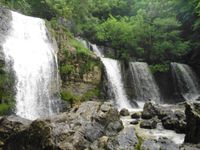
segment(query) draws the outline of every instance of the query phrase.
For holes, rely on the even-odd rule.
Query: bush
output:
[[[67,101],[69,101],[72,105],[77,102],[80,102],[80,97],[73,94],[72,92],[68,91],[61,91],[61,99]]]
[[[150,65],[150,69],[153,74],[159,72],[165,72],[169,71],[170,67],[169,64],[156,64],[154,65]]]
[[[0,116],[3,115],[7,115],[11,110],[12,106],[8,104],[3,103],[5,104],[0,104]]]

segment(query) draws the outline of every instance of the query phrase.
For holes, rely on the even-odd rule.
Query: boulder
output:
[[[3,145],[6,140],[11,136],[21,131],[27,127],[30,123],[31,122],[27,120],[16,116],[10,116],[8,117],[2,117],[0,120],[0,143],[1,143],[0,145]]]
[[[136,112],[132,114],[131,117],[133,119],[137,119],[141,118],[141,112]]]
[[[155,129],[157,126],[158,121],[156,120],[158,119],[154,118],[152,119],[146,120],[142,120],[140,124],[140,128],[151,129]]]
[[[160,138],[157,140],[146,140],[142,143],[141,148],[141,150],[179,150],[179,146],[175,144],[170,140],[166,138]]]
[[[124,109],[121,110],[120,113],[121,116],[129,116],[130,114],[128,110],[124,108]]]
[[[169,109],[165,108],[161,108],[158,114],[158,118],[161,119],[162,119],[167,116],[173,114],[173,111]]]
[[[186,127],[186,131],[185,142],[187,143],[191,143],[195,144],[200,143],[200,103],[186,103],[186,107],[185,111],[186,117],[187,126]]]
[[[130,124],[135,125],[139,124],[139,120],[137,119],[138,120],[134,120],[130,122]]]
[[[148,102],[146,103],[145,103],[142,114],[142,118],[145,119],[150,119],[156,116],[160,119],[162,119],[167,116],[173,113],[173,111],[166,107],[161,106],[152,102]]]
[[[40,150],[44,149],[53,150],[55,146],[53,139],[52,128],[51,124],[47,121],[41,120],[35,120],[37,121],[33,121],[29,127],[15,134],[11,135],[5,144],[4,149],[14,150],[24,150],[22,149],[31,150]]]
[[[123,128],[125,129],[121,131],[117,136],[113,138],[109,138],[106,149],[111,150],[118,150],[123,149],[130,150],[134,150],[134,147],[137,145],[138,141],[137,137],[135,133],[134,128],[130,127],[126,127],[128,128]]]
[[[178,133],[185,133],[186,124],[185,120],[185,116],[183,112],[179,111],[175,111],[174,113],[169,113],[166,117],[165,116],[162,120],[163,127],[166,129],[174,130]]]
[[[154,104],[154,103],[150,101],[151,102],[146,102],[143,109],[142,116],[143,119],[150,119],[158,115],[160,110],[161,110],[160,106],[156,104]]]

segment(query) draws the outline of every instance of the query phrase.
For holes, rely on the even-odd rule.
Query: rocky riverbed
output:
[[[82,103],[80,106],[76,106],[69,111],[50,118],[45,118],[31,121],[14,116],[9,116],[0,118],[0,149],[5,150],[99,150],[119,150],[123,149],[132,150],[179,150],[177,149],[186,150],[196,150],[200,149],[199,141],[200,139],[200,112],[199,114],[200,107],[200,103],[186,103],[180,106],[174,108],[161,106],[148,101],[144,106],[144,110],[141,112],[135,112],[123,113],[123,115],[114,107],[112,103],[107,102],[103,103],[91,101]],[[186,108],[185,111],[179,111],[182,107]]]

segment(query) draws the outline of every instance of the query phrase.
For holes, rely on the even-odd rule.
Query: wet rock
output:
[[[162,119],[162,123],[164,128],[167,129],[174,130],[178,133],[185,133],[186,124],[185,120],[185,116],[183,112],[179,111],[175,111],[174,113],[171,113],[167,115],[167,116]]]
[[[200,144],[187,144],[189,143],[181,145],[180,150],[200,150]]]
[[[9,138],[5,143],[4,149],[15,150],[24,150],[22,149],[31,150],[39,150],[46,149],[53,150],[54,146],[55,146],[54,143],[52,133],[52,128],[48,121],[37,120],[33,122],[32,122],[29,128],[27,128],[15,134],[10,136]]]
[[[119,133],[115,138],[111,138],[108,140],[107,149],[110,150],[118,150],[123,149],[130,150],[134,150],[134,147],[137,145],[138,141],[137,137],[135,133],[134,128],[133,128],[130,127],[126,128]]]
[[[146,120],[142,120],[140,124],[140,128],[151,129],[155,129],[157,125],[158,122],[157,119],[153,118],[153,119]]]
[[[147,140],[143,142],[141,146],[141,150],[179,150],[179,146],[175,144],[170,140],[166,138],[160,138],[157,140]]]
[[[160,105],[155,104],[152,102],[148,102],[146,103],[145,103],[142,114],[142,118],[145,119],[150,119],[158,115],[160,110],[162,109],[158,106]]]
[[[14,134],[15,134],[21,131],[27,127],[30,123],[31,122],[27,120],[16,116],[11,116],[7,117],[2,117],[0,120],[0,142],[2,146],[3,144],[8,138]]]
[[[158,114],[158,118],[161,119],[162,119],[167,116],[173,114],[173,111],[166,108],[161,108]]]
[[[131,117],[133,119],[137,119],[141,118],[141,112],[136,112],[132,114]]]
[[[185,142],[187,143],[191,143],[195,144],[200,143],[200,103],[196,103],[190,104],[192,103],[187,103],[186,106],[185,112],[186,116],[186,120],[187,124],[186,129],[186,133]]]
[[[128,110],[124,108],[124,109],[121,110],[120,113],[121,116],[129,116],[130,114]]]
[[[109,136],[114,136],[115,135],[124,128],[123,125],[122,121],[120,120],[121,121],[117,121],[109,123],[106,129],[108,129],[106,131],[106,135]]]
[[[139,124],[139,120],[134,120],[130,122],[130,124],[135,125]]]

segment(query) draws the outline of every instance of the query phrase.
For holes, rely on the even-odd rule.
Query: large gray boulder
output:
[[[169,114],[165,117],[162,120],[163,127],[166,129],[168,129],[176,131],[178,133],[185,133],[186,124],[185,119],[185,114],[183,112],[179,111],[175,111],[175,112]]]
[[[138,144],[138,140],[134,130],[134,128],[130,127],[128,127],[126,128],[119,133],[116,137],[110,138],[109,138],[106,149],[111,150],[119,150],[123,149],[130,150],[134,150],[137,144]]]
[[[186,127],[186,131],[185,142],[187,143],[191,143],[195,144],[200,143],[200,103],[186,103],[186,107],[185,111],[186,117],[187,126]]]

